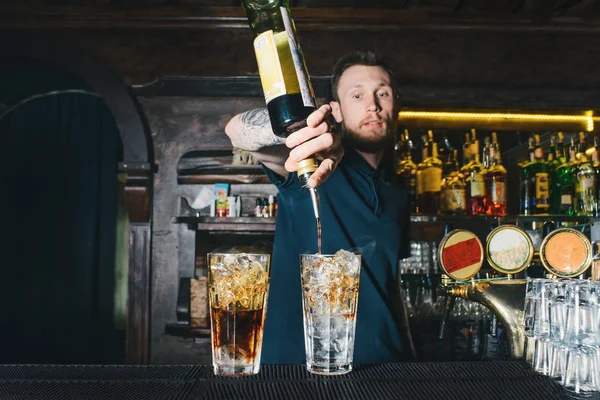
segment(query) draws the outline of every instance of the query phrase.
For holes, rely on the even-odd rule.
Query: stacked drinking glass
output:
[[[577,393],[600,391],[600,282],[580,279],[529,279],[527,283],[524,313],[524,323],[526,343],[525,348],[526,360],[534,371],[551,377],[561,383],[567,390]]]

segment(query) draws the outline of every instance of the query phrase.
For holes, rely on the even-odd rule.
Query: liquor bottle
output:
[[[460,166],[457,159],[458,157],[458,152],[455,148],[449,155],[446,160],[443,164],[443,180],[454,172],[456,171],[457,173],[460,168]]]
[[[600,200],[600,142],[598,136],[594,136],[594,144],[591,149],[590,147],[592,164],[595,172],[596,194],[596,201]],[[594,216],[600,216],[600,208],[597,204]]]
[[[460,171],[464,178],[465,177],[466,177],[468,170],[468,165],[471,160],[471,146],[470,137],[469,133],[465,133],[465,139],[463,144],[462,159],[462,165]]]
[[[568,154],[566,154],[564,146],[564,136],[562,132],[558,132],[557,135],[556,154],[556,158],[559,159],[563,159],[558,161],[562,162],[561,163],[569,161],[568,160]]]
[[[491,165],[491,157],[490,153],[491,147],[491,140],[489,136],[484,137],[484,146],[482,152],[482,163],[485,169],[489,168]]]
[[[569,157],[567,158],[565,154],[564,147],[562,143],[562,133],[558,132],[558,144],[556,150],[557,160],[560,162],[551,174],[551,184],[552,214],[574,215],[574,211],[573,196],[574,192],[573,179],[573,170],[572,165],[576,164],[576,148],[572,137],[571,139],[572,143],[569,149]]]
[[[485,170],[479,159],[479,143],[477,139],[473,139],[471,149],[471,155],[472,159],[469,164],[468,173],[465,182],[467,193],[467,211],[469,215],[482,215],[486,213],[485,199],[486,195],[485,188]]]
[[[596,177],[595,171],[591,160],[586,157],[585,152],[579,152],[577,155],[577,163],[574,169],[575,207],[575,211],[577,215],[587,216],[591,216],[595,215],[597,208]],[[580,144],[580,150],[582,148]]]
[[[243,5],[246,13],[250,28],[255,36],[254,47],[258,68],[269,116],[274,134],[280,137],[287,137],[292,133],[306,126],[306,119],[316,108],[314,94],[302,52],[297,39],[294,22],[291,17],[288,0],[243,0]],[[318,164],[314,156],[299,162],[297,173],[303,187],[308,188],[308,179],[316,171]],[[313,188],[309,188],[316,218],[319,219],[318,200],[317,191]]]
[[[449,162],[443,165],[445,166],[444,176],[441,188],[441,193],[439,213],[444,214],[459,215],[466,214],[467,207],[465,183],[462,176],[459,172],[458,157],[458,151],[454,149]],[[447,170],[449,164],[453,166],[451,170]]]
[[[422,172],[424,168],[425,163],[429,156],[430,151],[428,147],[428,143],[426,135],[422,135],[421,158],[421,162],[417,165],[416,178],[416,196],[417,200],[416,213],[422,213],[423,211],[421,206],[423,190],[423,177]]]
[[[447,133],[444,133],[443,139],[439,142],[438,147],[438,158],[444,163],[448,162],[452,156],[452,152],[454,149],[449,140],[447,136]]]
[[[551,138],[550,144],[548,149],[547,158],[548,169],[551,171],[555,169],[559,164],[560,162],[557,158],[556,153],[557,155],[557,145],[556,136],[552,135]]]
[[[527,215],[531,215],[535,213],[535,177],[530,176],[531,172],[530,165],[535,162],[535,158],[534,154],[535,150],[535,141],[533,137],[530,137],[528,150],[529,154],[528,160],[525,161],[519,164],[520,168],[520,214]]]
[[[494,216],[507,216],[507,172],[502,163],[501,155],[495,132],[493,132],[493,142],[490,146],[489,151],[489,155],[491,164],[485,175],[486,193],[486,214]]]
[[[532,184],[535,200],[534,214],[548,214],[550,210],[550,202],[549,193],[550,195],[549,178],[548,165],[543,159],[543,150],[540,141],[540,134],[534,134],[535,143],[534,154],[534,161],[528,165],[530,170],[529,176],[533,179]]]
[[[403,133],[398,147],[399,155],[398,154],[399,162],[397,168],[397,176],[401,179],[409,193],[409,197],[411,202],[411,212],[417,212],[417,190],[416,186],[417,170],[417,165],[412,160],[412,142],[410,138],[408,130],[405,129]]]
[[[442,163],[437,156],[437,143],[433,142],[431,144],[431,156],[426,159],[423,163],[423,169],[421,170],[422,188],[421,200],[419,202],[421,213],[432,214],[437,213],[439,207],[442,176]]]
[[[584,154],[588,147],[587,144],[587,136],[586,132],[579,132],[579,138],[578,149],[578,153]]]

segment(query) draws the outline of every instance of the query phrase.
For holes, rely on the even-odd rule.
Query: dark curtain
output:
[[[119,133],[111,113],[101,98],[94,94],[83,91],[36,96],[14,107],[0,119],[0,207],[3,237],[0,241],[0,363],[114,363],[122,360],[123,340],[121,332],[114,329],[113,297],[115,284],[115,238],[117,203],[117,167],[119,143]]]

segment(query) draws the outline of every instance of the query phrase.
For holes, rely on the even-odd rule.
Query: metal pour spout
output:
[[[309,191],[311,198],[314,214],[316,219],[320,219],[319,202],[319,198],[318,193],[316,188],[309,188]]]

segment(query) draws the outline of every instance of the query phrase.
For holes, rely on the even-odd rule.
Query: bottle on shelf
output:
[[[450,158],[454,149],[450,142],[447,136],[447,133],[444,133],[442,140],[439,142],[438,147],[438,158],[444,163],[446,163]]]
[[[532,214],[536,215],[549,214],[550,210],[550,202],[549,193],[550,195],[548,164],[543,158],[543,150],[540,141],[540,134],[534,134],[533,139],[533,160],[523,166],[521,177],[521,205],[526,204],[528,207],[521,211],[524,214]],[[530,147],[532,143],[530,139]]]
[[[427,214],[436,214],[439,208],[442,177],[442,163],[437,156],[437,143],[432,141],[430,145],[431,147],[431,156],[424,161],[420,173],[422,184],[422,194],[418,200],[420,212]]]
[[[490,166],[485,174],[486,196],[486,214],[494,216],[507,216],[507,172],[502,163],[501,154],[496,132],[492,132],[492,142],[489,148],[489,152]]]
[[[401,139],[397,147],[399,161],[396,172],[399,178],[401,179],[409,193],[409,197],[411,202],[411,212],[417,212],[417,165],[412,160],[412,142],[410,139],[409,132],[405,129],[401,137]]]
[[[422,135],[421,154],[421,161],[417,164],[416,179],[416,213],[422,213],[423,211],[421,205],[423,190],[423,177],[422,173],[424,168],[425,162],[430,155],[430,150],[428,147],[428,143],[426,135]]]
[[[471,146],[470,135],[469,133],[465,133],[465,139],[463,144],[462,157],[462,165],[460,169],[460,173],[465,177],[467,176],[468,170],[468,165],[471,160]]]
[[[574,206],[576,215],[587,216],[592,216],[596,215],[597,210],[596,175],[592,160],[586,156],[585,135],[580,131],[580,139],[578,149],[576,156],[577,160],[573,169],[574,173]]]
[[[566,156],[564,148],[562,144],[562,133],[558,132],[558,144],[556,149],[557,155],[556,159],[559,163],[551,174],[551,183],[552,213],[562,215],[574,215],[573,192],[574,194],[573,177],[573,166],[576,162],[576,149],[572,139],[572,143],[569,149],[569,157]]]
[[[489,168],[491,164],[491,153],[490,155],[491,147],[491,140],[489,136],[484,137],[484,146],[482,152],[482,163],[485,169]]]
[[[557,137],[552,134],[547,156],[547,162],[550,175],[554,169],[555,170],[560,163],[560,161],[557,155],[558,150],[557,149],[558,145],[557,144]],[[550,193],[553,191],[550,189]]]
[[[582,131],[583,132],[579,132],[578,153],[585,154],[586,151],[588,147],[587,143],[588,137],[587,133]]]
[[[528,148],[529,155],[528,160],[520,164],[520,214],[527,215],[531,215],[535,213],[535,176],[530,176],[531,172],[530,165],[535,162],[535,140],[532,135],[528,140],[529,145]]]
[[[449,158],[449,163],[444,164],[445,167],[444,176],[441,188],[441,193],[439,213],[442,214],[461,215],[466,214],[467,207],[465,183],[459,171],[458,158],[458,151],[454,149],[452,154]],[[451,164],[452,168],[450,171],[450,168],[447,164]]]
[[[535,181],[535,197],[536,201],[535,210],[535,214],[549,214],[550,208],[550,188],[548,163],[544,159],[543,148],[542,148],[539,134],[534,134],[535,142],[535,152],[534,150],[535,163],[531,165],[532,171]]]
[[[600,199],[600,141],[598,136],[594,136],[593,140],[594,144],[592,148],[590,148],[592,164],[595,172],[595,177],[596,189],[595,191],[597,203]],[[600,205],[597,204],[595,214],[595,216],[600,216]]]
[[[564,136],[562,132],[558,132],[557,135],[556,153],[556,157],[561,163],[564,162],[568,161],[568,154],[566,154],[564,146]]]
[[[484,215],[486,212],[485,172],[486,172],[479,158],[479,142],[475,137],[475,133],[473,133],[470,152],[471,156],[471,160],[468,166],[467,175],[465,181],[467,192],[467,211],[469,215]]]

